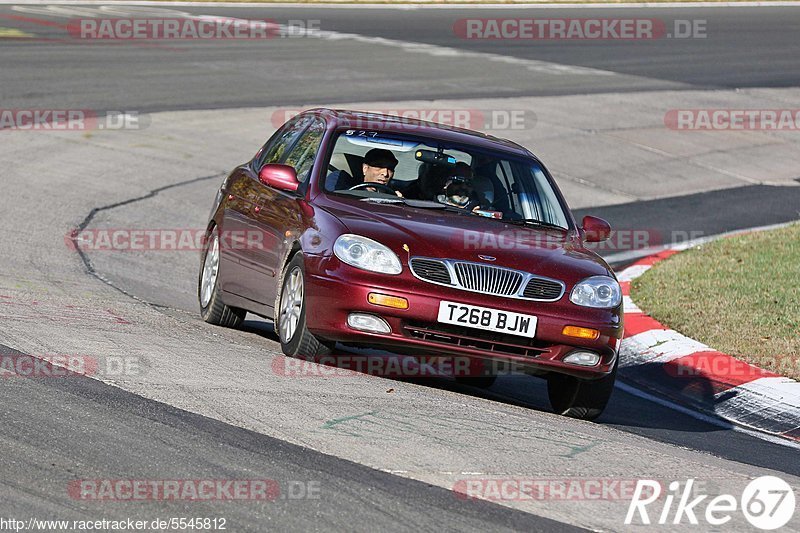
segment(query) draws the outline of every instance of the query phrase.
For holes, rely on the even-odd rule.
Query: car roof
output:
[[[322,116],[328,123],[330,129],[353,127],[353,124],[364,124],[368,126],[375,124],[381,126],[372,128],[381,132],[413,133],[442,141],[475,146],[480,148],[498,150],[512,153],[519,156],[536,158],[529,150],[512,141],[475,131],[427,121],[384,114],[349,110],[325,108],[315,108],[303,112],[302,114],[313,114]],[[360,125],[359,129],[368,129]]]

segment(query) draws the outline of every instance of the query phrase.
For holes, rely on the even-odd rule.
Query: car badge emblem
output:
[[[485,261],[489,261],[492,262],[496,260],[496,258],[491,256],[485,255],[478,255],[479,258]]]

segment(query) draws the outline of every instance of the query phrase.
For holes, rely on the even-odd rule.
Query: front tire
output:
[[[597,380],[585,380],[561,374],[550,374],[547,378],[547,386],[549,399],[554,412],[561,415],[584,420],[594,420],[602,414],[612,394],[617,372],[617,361],[609,375]]]
[[[219,293],[220,261],[220,242],[218,229],[215,225],[209,234],[203,254],[203,259],[198,282],[198,295],[201,311],[201,316],[204,321],[213,324],[233,328],[238,327],[243,321],[247,311],[238,308],[230,307],[223,303]]]
[[[280,339],[282,351],[287,356],[309,359],[330,354],[331,350],[330,346],[322,342],[308,331],[306,321],[305,274],[304,256],[302,252],[297,252],[284,269],[275,320],[275,329]]]

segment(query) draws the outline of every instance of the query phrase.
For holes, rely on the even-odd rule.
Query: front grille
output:
[[[493,295],[504,296],[516,295],[522,283],[523,276],[520,272],[503,268],[466,262],[455,262],[454,267],[458,283],[465,289]]]
[[[502,297],[551,302],[559,300],[565,292],[565,284],[558,280],[541,277],[527,272],[486,264],[448,259],[413,257],[409,263],[412,274],[423,281],[449,286],[453,288]]]
[[[529,339],[518,336],[445,324],[430,324],[418,322],[410,322],[404,326],[406,333],[411,337],[439,344],[475,349],[493,353],[531,357],[537,357],[547,351],[547,347],[542,345],[534,339]]]
[[[559,283],[555,281],[539,278],[531,278],[527,284],[523,292],[523,297],[528,298],[546,300],[556,299],[560,297],[564,287]]]
[[[411,268],[416,275],[424,280],[431,281],[435,283],[452,284],[451,278],[448,270],[445,264],[441,261],[429,259],[413,258],[410,263]]]

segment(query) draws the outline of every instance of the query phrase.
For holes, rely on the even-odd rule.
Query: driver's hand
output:
[[[403,198],[403,196],[401,192],[399,191],[395,191],[396,195],[399,197]]]

